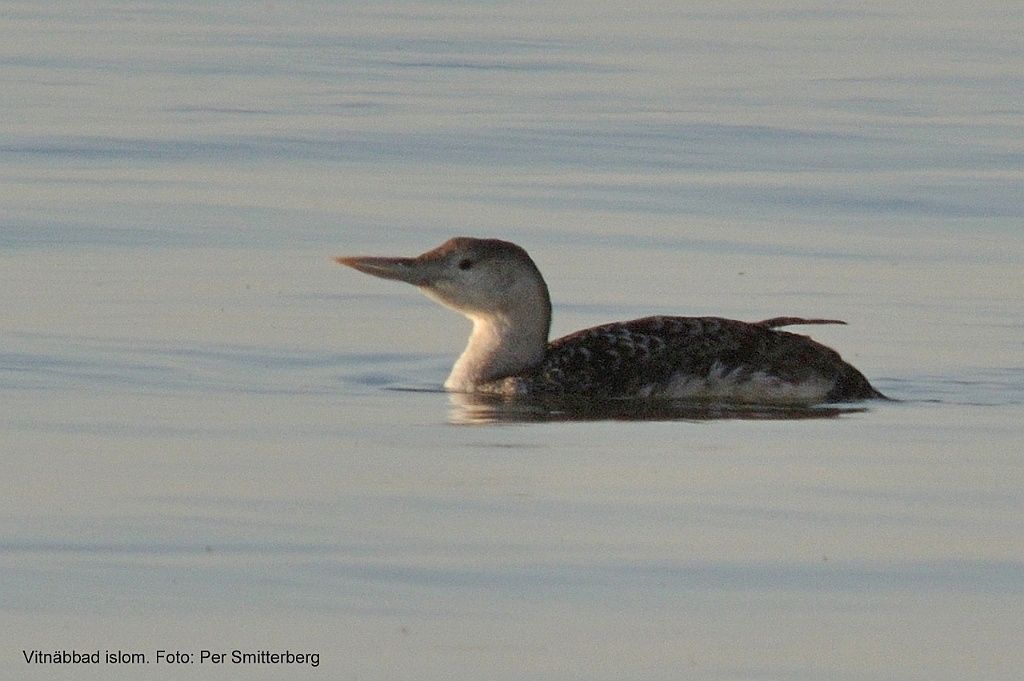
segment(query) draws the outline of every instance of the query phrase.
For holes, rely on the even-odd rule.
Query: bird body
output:
[[[415,258],[341,257],[337,262],[371,275],[415,284],[431,297],[469,317],[473,323],[471,338],[444,385],[449,391],[579,399],[683,399],[771,405],[798,405],[884,398],[857,369],[845,362],[837,352],[803,335],[782,331],[779,327],[803,324],[843,324],[838,320],[783,317],[751,323],[715,317],[654,316],[596,326],[547,342],[552,311],[547,286],[533,261],[523,248],[506,241],[457,237]]]

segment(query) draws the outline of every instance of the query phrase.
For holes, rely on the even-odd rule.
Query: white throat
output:
[[[504,314],[466,314],[473,321],[473,329],[467,346],[455,364],[445,384],[446,389],[459,392],[471,392],[481,385],[526,370],[542,361],[547,346],[548,320],[526,316],[517,317]]]

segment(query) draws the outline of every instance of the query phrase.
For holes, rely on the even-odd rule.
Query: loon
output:
[[[654,316],[600,325],[548,341],[552,309],[547,285],[533,260],[522,247],[504,240],[456,237],[417,257],[337,257],[334,261],[364,273],[417,286],[430,297],[468,317],[474,325],[467,345],[443,386],[453,392],[600,400],[628,398],[705,400],[772,406],[804,406],[827,402],[845,402],[873,398],[886,399],[859,371],[843,360],[837,352],[803,335],[778,330],[782,326],[816,324],[845,324],[839,320],[779,317],[751,323],[715,317]]]

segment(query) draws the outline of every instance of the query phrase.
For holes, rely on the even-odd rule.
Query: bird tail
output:
[[[772,329],[786,326],[801,325],[814,325],[837,324],[845,325],[846,321],[831,319],[824,319],[816,318],[812,319],[788,316],[786,317],[776,317],[753,323],[756,325]]]

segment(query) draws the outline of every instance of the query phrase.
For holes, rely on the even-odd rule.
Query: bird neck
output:
[[[544,315],[476,314],[467,315],[473,322],[473,330],[467,346],[455,364],[445,384],[446,389],[461,392],[471,392],[480,385],[522,372],[540,363],[545,355],[551,313],[546,310]]]

